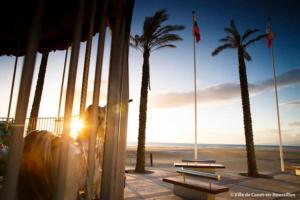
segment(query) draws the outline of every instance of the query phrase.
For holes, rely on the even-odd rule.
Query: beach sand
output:
[[[209,159],[216,160],[217,163],[223,164],[227,167],[220,171],[227,172],[242,173],[247,172],[247,162],[246,153],[245,149],[239,147],[235,148],[209,148],[205,147],[203,148],[199,147],[198,152],[198,159],[202,159],[206,160]],[[181,162],[182,159],[193,159],[193,148],[189,147],[146,147],[146,166],[149,167],[150,165],[150,152],[153,156],[153,166],[160,168],[168,168],[173,169],[173,162]],[[258,171],[261,173],[273,173],[280,172],[280,163],[279,152],[278,148],[270,147],[262,147],[258,146],[260,147],[256,147],[256,155]],[[294,147],[284,148],[284,158],[286,166],[296,165],[300,165],[300,148]],[[128,146],[127,151],[126,168],[132,168],[135,166],[136,158],[136,147],[132,146]]]

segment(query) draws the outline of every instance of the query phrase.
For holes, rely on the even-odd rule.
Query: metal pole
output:
[[[196,49],[195,38],[193,35],[193,47],[194,63],[194,111],[195,125],[195,129],[194,140],[195,138],[194,145],[194,159],[197,160],[198,156],[197,139],[197,94],[196,73]],[[194,21],[195,11],[193,11],[193,23]]]
[[[29,34],[28,43],[26,51],[26,55],[24,60],[21,78],[20,85],[19,93],[17,103],[15,117],[15,122],[13,126],[13,132],[11,140],[11,144],[6,165],[3,188],[2,186],[1,192],[0,199],[5,200],[16,200],[17,194],[16,195],[18,179],[19,170],[21,163],[23,147],[23,137],[26,117],[32,81],[34,70],[36,55],[38,49],[44,8],[44,0],[38,0],[36,4],[35,12],[32,24],[31,32]]]
[[[273,43],[271,48],[272,54],[272,63],[273,69],[274,85],[275,89],[276,105],[277,117],[277,121],[279,137],[279,147],[280,157],[281,171],[284,172],[285,170],[283,155],[283,153],[282,139],[281,132],[280,118],[279,109],[278,96],[277,87],[277,81],[276,74],[275,63],[274,52]]]
[[[15,81],[16,70],[18,61],[18,56],[15,56],[15,62],[13,74],[12,84],[11,89],[9,103],[7,115],[6,122],[6,130],[8,130],[9,122],[10,113],[12,100],[13,96],[13,93]]]
[[[153,167],[153,155],[154,154],[150,153],[150,166]]]

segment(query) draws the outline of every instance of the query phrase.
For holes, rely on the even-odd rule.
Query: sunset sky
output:
[[[184,143],[194,143],[193,62],[192,10],[196,11],[202,41],[196,46],[198,101],[198,143],[227,144],[245,144],[244,136],[236,51],[232,50],[225,51],[213,58],[210,53],[219,45],[218,40],[225,36],[224,28],[229,25],[229,20],[234,19],[241,34],[248,28],[259,28],[263,34],[266,28],[266,18],[271,16],[275,35],[274,47],[279,89],[279,97],[283,144],[300,146],[300,29],[299,25],[300,13],[300,2],[296,0],[204,0],[154,0],[148,1],[136,0],[133,16],[131,31],[132,35],[141,34],[143,23],[145,16],[150,16],[159,9],[167,9],[170,18],[165,24],[177,24],[184,25],[186,29],[178,33],[184,40],[176,43],[177,49],[164,49],[153,53],[150,58],[151,89],[149,96],[147,130],[147,142]],[[246,63],[249,86],[255,144],[278,144],[278,137],[271,57],[271,51],[265,46],[267,41],[263,40],[248,48],[253,60]],[[57,115],[60,84],[62,75],[64,56],[64,51],[51,52],[49,59],[40,111],[40,117]],[[138,114],[142,66],[142,54],[134,49],[130,49],[129,61],[130,73],[130,96],[133,100],[129,108],[128,141],[132,142],[137,141],[138,123]],[[14,57],[2,56],[0,60],[0,117],[6,116],[13,69]],[[101,96],[101,105],[105,104],[108,74],[110,35],[108,30],[105,44],[104,67]],[[76,98],[74,106],[74,115],[78,114],[85,44],[82,42],[76,86]],[[91,99],[96,50],[98,34],[93,41],[88,103],[91,104]],[[34,91],[41,56],[36,60],[35,76],[32,87],[32,95]],[[22,57],[18,66],[15,94],[17,94],[22,64]],[[14,94],[13,109],[14,113],[17,98]]]

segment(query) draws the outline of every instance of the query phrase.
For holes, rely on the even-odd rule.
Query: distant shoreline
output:
[[[150,143],[146,143],[146,147],[179,147],[194,148],[194,144],[190,143],[162,143],[148,142]],[[245,148],[245,145],[239,144],[198,144],[198,147],[201,148],[215,148],[236,149]],[[258,144],[260,145],[255,145],[256,148],[267,148],[271,149],[278,148],[278,145],[264,145]],[[300,149],[300,146],[294,145],[284,145],[284,148],[289,148],[287,149],[293,148]],[[137,146],[137,142],[127,142],[127,147],[135,147]]]

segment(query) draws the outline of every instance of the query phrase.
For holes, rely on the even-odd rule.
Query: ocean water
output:
[[[198,148],[204,147],[205,148],[220,148],[225,149],[244,149],[245,147],[245,145],[239,144],[198,144]],[[193,148],[195,144],[191,143],[163,143],[149,142],[145,144],[147,145],[145,146],[156,147],[184,147]],[[278,145],[255,145],[256,148],[269,148],[271,149],[278,148]],[[137,142],[127,142],[127,146],[137,146]],[[300,150],[300,146],[285,146],[284,144],[284,148],[295,148]]]

